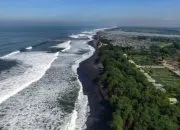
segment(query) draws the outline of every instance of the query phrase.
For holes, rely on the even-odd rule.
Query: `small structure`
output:
[[[100,73],[101,75],[104,71],[104,67],[102,63],[98,63],[97,66]]]
[[[124,53],[123,56],[125,56],[127,59],[127,54]]]
[[[136,63],[132,60],[129,60],[130,63],[134,64]]]
[[[169,98],[170,104],[176,104],[178,102],[176,98]]]

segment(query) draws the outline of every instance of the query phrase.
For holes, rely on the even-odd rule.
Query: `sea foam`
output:
[[[70,46],[71,42],[70,40],[68,41],[67,41],[63,43],[61,43],[55,46],[52,46],[52,48],[62,48],[64,49],[60,51],[62,52],[65,52],[71,48],[71,44]]]
[[[20,53],[19,49],[18,51],[14,51],[0,58],[4,59],[2,58],[7,58],[13,55]]]
[[[31,50],[32,48],[32,46],[28,46],[30,47],[26,47],[26,50]]]
[[[30,52],[26,53],[26,52],[24,53],[13,53],[3,57],[3,59],[8,60],[16,60],[27,66],[28,66],[26,71],[20,75],[11,77],[0,81],[0,92],[1,90],[0,97],[0,103],[1,103],[10,97],[21,91],[32,83],[37,81],[45,74],[46,70],[48,70],[51,65],[51,64],[57,57],[58,53],[52,54],[45,53],[41,52]]]
[[[77,73],[77,69],[80,63],[85,60],[92,56],[95,50],[90,46],[87,43],[92,40],[93,36],[97,32],[92,30],[92,33],[86,33],[78,34],[74,40],[59,44],[53,47],[59,48],[63,48],[66,53],[58,53],[35,52],[31,51],[12,54],[2,59],[9,60],[15,60],[19,62],[21,66],[25,66],[23,72],[17,75],[12,76],[0,81],[0,97],[1,101],[0,108],[0,115],[4,115],[0,117],[0,125],[4,129],[16,129],[21,130],[25,129],[52,130],[60,129],[63,130],[79,130],[87,128],[85,124],[89,113],[88,99],[87,95],[84,95],[82,85],[78,77]],[[67,107],[70,103],[66,100],[70,96],[68,91],[73,91],[73,93],[77,93],[77,97],[69,99],[71,104],[73,102],[70,100],[75,100],[75,107],[70,111],[66,112]],[[85,36],[88,39],[80,39]],[[65,105],[61,104],[65,102]]]
[[[77,73],[77,69],[78,69],[81,62],[87,59],[92,56],[95,51],[95,49],[87,44],[89,41],[93,40],[93,35],[95,35],[96,34],[92,32],[90,33],[89,33],[81,35],[79,34],[75,36],[75,35],[72,37],[77,38],[81,38],[81,36],[85,36],[89,38],[89,40],[83,41],[82,44],[84,44],[84,47],[89,50],[88,52],[84,54],[76,61],[72,67],[73,72],[77,75],[77,77],[80,88],[77,101],[76,100],[75,108],[72,113],[70,121],[67,126],[66,129],[67,130],[78,130],[85,129],[86,127],[86,122],[88,115],[89,112],[88,99],[87,95],[84,95],[83,91],[83,87],[82,84],[79,79]]]

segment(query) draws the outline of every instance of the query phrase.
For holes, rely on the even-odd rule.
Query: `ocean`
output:
[[[0,129],[5,130],[59,130],[79,130],[87,128],[85,124],[89,112],[88,103],[88,97],[83,94],[82,85],[78,78],[77,71],[80,62],[82,62],[94,54],[94,48],[88,45],[87,43],[92,40],[98,30],[91,27],[69,26],[16,26],[6,27],[0,27]]]

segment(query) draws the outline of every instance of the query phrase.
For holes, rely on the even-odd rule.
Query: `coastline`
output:
[[[94,40],[88,43],[88,44],[93,47],[94,47],[95,51],[93,55],[88,59],[80,63],[78,70],[77,70],[79,78],[83,86],[83,90],[84,94],[88,96],[88,101],[90,110],[89,115],[87,119],[86,126],[88,127],[85,129],[90,130],[97,130],[101,129],[105,130],[109,130],[108,121],[110,117],[108,116],[109,110],[107,103],[104,100],[104,98],[102,94],[101,93],[100,88],[96,80],[99,76],[99,71],[95,63],[95,61],[98,57],[98,49],[96,44],[96,40]],[[106,116],[105,114],[106,112]]]

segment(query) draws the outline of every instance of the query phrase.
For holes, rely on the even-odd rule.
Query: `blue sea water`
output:
[[[0,56],[4,55],[16,50],[30,46],[33,46],[47,41],[51,39],[59,39],[66,38],[69,36],[67,35],[76,34],[86,30],[92,29],[94,27],[82,26],[62,26],[52,25],[48,26],[42,25],[43,26],[38,25],[24,26],[26,25],[20,26],[16,26],[10,25],[12,26],[0,26]]]
[[[92,28],[94,27],[76,26],[7,26],[5,27],[0,27],[0,129],[5,130],[9,129],[18,130],[67,130],[84,129],[87,116],[88,116],[88,97],[82,93],[82,86],[78,78],[77,71],[80,62],[90,57],[94,53],[94,49],[86,43],[92,40],[97,31]]]

